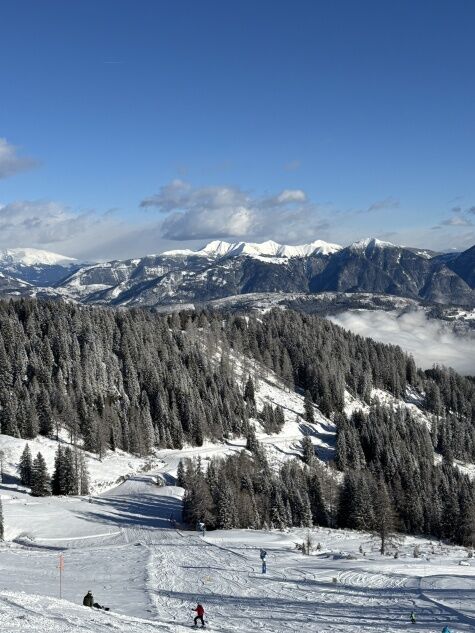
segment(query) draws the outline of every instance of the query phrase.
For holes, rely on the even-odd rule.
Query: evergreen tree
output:
[[[77,489],[73,494],[85,495],[89,495],[89,475],[86,464],[84,454],[76,448],[75,453],[75,477],[76,481]]]
[[[19,466],[19,470],[21,482],[24,486],[30,487],[32,482],[32,476],[33,468],[32,457],[30,449],[28,444],[26,444],[21,456]]]
[[[393,534],[395,527],[395,519],[394,512],[386,484],[381,480],[378,482],[374,506],[374,532],[380,540],[380,554],[385,555],[387,544],[393,538]]]
[[[178,464],[176,482],[177,486],[182,487],[186,487],[185,470],[185,468],[182,460],[180,460]]]
[[[61,445],[58,445],[57,451],[55,457],[54,470],[53,475],[51,481],[51,489],[53,495],[61,495],[66,494],[65,489],[65,472],[64,453]]]
[[[45,436],[50,436],[53,430],[53,417],[49,398],[47,393],[43,388],[37,396],[36,407],[36,411],[39,422],[39,432]]]
[[[312,396],[309,390],[305,391],[304,404],[304,414],[305,420],[309,423],[313,424],[315,422],[314,413],[313,401]]]
[[[33,462],[31,488],[31,494],[34,496],[47,496],[51,494],[51,484],[45,461],[41,453],[39,451]]]
[[[218,485],[217,505],[217,527],[220,529],[231,529],[237,526],[237,512],[230,485],[225,481]]]
[[[302,448],[303,456],[302,456],[304,463],[311,467],[315,459],[315,450],[312,442],[309,436],[305,436],[302,440],[301,445],[302,443]]]
[[[254,384],[250,376],[249,376],[246,382],[244,392],[244,399],[248,406],[250,410],[250,415],[254,415],[256,410],[255,393]]]

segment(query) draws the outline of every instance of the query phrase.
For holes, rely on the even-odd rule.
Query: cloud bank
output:
[[[93,211],[77,212],[67,206],[57,202],[40,200],[32,201],[27,200],[14,202],[4,205],[0,205],[0,248],[28,246],[47,249],[56,250],[66,255],[81,256],[83,251],[89,249],[94,244],[96,252],[100,250],[100,246],[105,240],[109,240],[126,232],[130,234],[131,228],[117,219],[113,213],[100,214]]]
[[[291,241],[311,237],[315,240],[315,235],[329,225],[322,216],[320,207],[309,202],[305,193],[300,189],[285,189],[275,195],[255,196],[237,187],[217,186],[196,188],[181,180],[175,180],[160,188],[158,193],[142,200],[141,207],[147,209],[154,209],[167,216],[162,223],[162,236],[167,239],[183,240],[262,237],[285,241]]]
[[[469,333],[462,335],[456,334],[450,324],[433,319],[428,320],[423,310],[419,310],[401,314],[394,312],[360,310],[349,311],[329,317],[333,322],[351,331],[381,342],[399,345],[404,350],[413,355],[417,365],[423,368],[430,368],[436,364],[449,366],[466,375],[475,375],[475,335]]]
[[[7,142],[6,138],[0,138],[0,179],[6,178],[15,174],[29,169],[35,166],[36,162],[32,159],[27,157],[22,157],[17,154],[17,148]]]

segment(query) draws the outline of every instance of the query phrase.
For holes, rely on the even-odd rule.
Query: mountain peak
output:
[[[383,241],[376,238],[368,238],[370,237],[352,243],[349,247],[352,250],[365,250],[368,248],[372,249],[379,248],[377,249],[392,248],[397,248],[399,247],[389,242]]]
[[[214,240],[205,245],[202,249],[194,252],[189,250],[177,250],[164,252],[163,255],[174,256],[185,256],[194,255],[205,256],[214,258],[229,257],[236,257],[241,255],[245,255],[253,257],[270,257],[283,259],[287,259],[295,257],[304,257],[316,254],[329,255],[341,250],[342,246],[335,244],[329,243],[319,240],[307,244],[297,245],[288,245],[280,244],[272,240],[268,240],[261,243],[247,242],[242,241],[233,243],[219,240]]]
[[[26,266],[45,265],[56,265],[67,266],[77,261],[76,259],[48,251],[32,248],[11,248],[0,251],[0,261],[5,264],[21,264]]]

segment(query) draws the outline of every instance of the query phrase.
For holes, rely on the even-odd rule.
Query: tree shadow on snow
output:
[[[123,527],[165,528],[170,529],[172,516],[177,522],[181,522],[182,510],[182,503],[179,499],[151,494],[142,494],[138,496],[115,496],[96,498],[89,510],[76,513],[79,517],[105,524]]]

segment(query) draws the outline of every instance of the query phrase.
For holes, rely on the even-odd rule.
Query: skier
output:
[[[202,605],[198,603],[197,606],[193,611],[197,613],[197,615],[194,619],[194,626],[196,629],[198,620],[202,621],[201,622],[201,627],[203,628],[205,627],[204,616],[205,611]]]
[[[414,611],[412,611],[410,615],[410,619],[412,624],[415,624],[416,622],[416,615]]]
[[[442,633],[452,633],[447,625],[443,628]]]
[[[83,602],[83,606],[91,607],[92,608],[94,604],[94,599],[91,591],[89,590],[85,596],[84,597]]]

